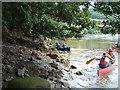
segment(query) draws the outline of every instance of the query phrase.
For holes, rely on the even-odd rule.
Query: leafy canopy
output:
[[[3,19],[3,23],[10,28],[16,28],[17,30],[21,30],[27,33],[30,33],[41,34],[45,36],[52,37],[79,37],[83,29],[88,29],[95,26],[95,22],[91,21],[90,16],[91,15],[89,11],[88,10],[88,2],[50,2],[3,2],[2,7]],[[82,5],[85,7],[82,9],[80,9],[80,5]]]

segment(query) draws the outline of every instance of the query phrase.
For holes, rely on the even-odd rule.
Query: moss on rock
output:
[[[15,78],[9,82],[7,88],[51,88],[51,86],[49,82],[45,79],[38,77],[26,77],[24,78]]]

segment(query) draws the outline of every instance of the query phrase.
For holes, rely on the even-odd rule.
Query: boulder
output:
[[[75,73],[78,75],[84,75],[79,71]]]
[[[73,65],[71,65],[70,67],[71,69],[75,69],[78,68]]]
[[[50,63],[50,66],[56,68],[54,69],[58,69],[58,64],[57,64],[53,62],[54,63]]]
[[[11,65],[7,65],[6,68],[5,68],[8,73],[12,73],[13,71],[13,67]]]
[[[47,88],[49,90],[51,87],[50,83],[45,79],[38,77],[25,77],[23,78],[15,78],[10,81],[7,86],[7,88],[44,88],[42,89]]]
[[[18,69],[18,71],[17,75],[19,76],[23,76],[25,73],[25,68],[26,70],[25,66],[23,69]]]
[[[57,59],[57,57],[60,57],[56,54],[46,54],[53,59]]]
[[[16,44],[16,41],[13,39],[9,37],[5,40],[9,43]]]

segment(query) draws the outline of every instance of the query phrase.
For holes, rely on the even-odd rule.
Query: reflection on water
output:
[[[86,61],[90,60],[91,58],[96,57],[100,58],[102,53],[105,51],[117,42],[118,42],[118,38],[116,34],[116,36],[106,35],[88,35],[79,40],[75,40],[59,41],[53,41],[56,42],[65,43],[69,46],[71,47],[71,55],[68,57],[67,57],[70,61],[70,65],[73,65],[78,68],[76,69],[70,69],[70,71],[68,72],[64,72],[64,74],[63,81],[68,83],[72,88],[117,88],[118,86],[118,67],[116,66],[115,70],[114,70],[109,74],[110,75],[106,74],[103,76],[99,77],[97,76],[97,72],[99,61],[100,60],[95,60],[90,63],[91,64],[86,65]],[[115,64],[119,65],[118,64],[118,55],[115,51],[116,60]],[[78,71],[82,72],[83,75],[76,75],[76,71],[77,73]]]

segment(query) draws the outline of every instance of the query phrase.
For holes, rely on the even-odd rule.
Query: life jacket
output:
[[[105,61],[106,60],[102,58],[100,61],[100,64],[103,65],[107,65],[109,64]]]

